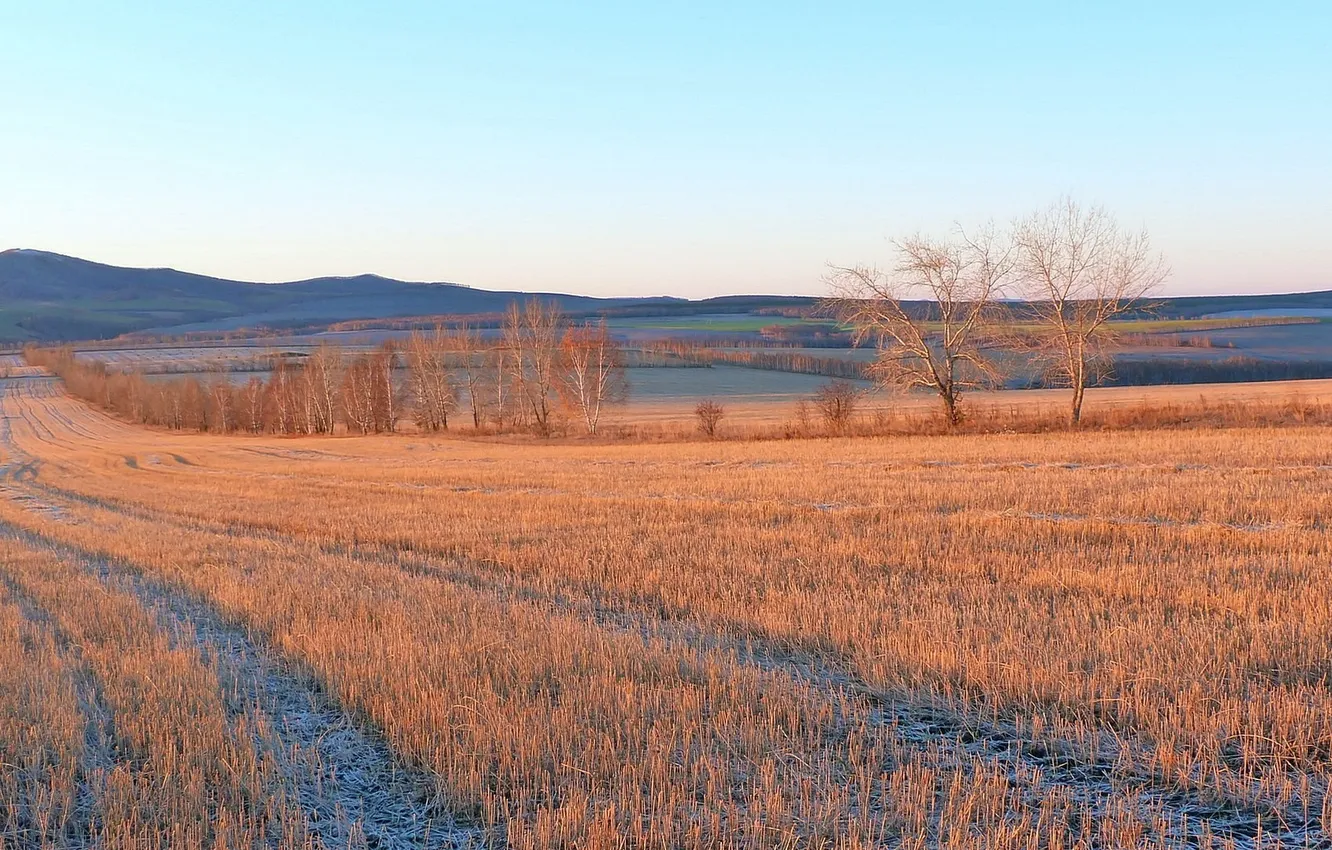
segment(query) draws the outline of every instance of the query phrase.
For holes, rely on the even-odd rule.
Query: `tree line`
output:
[[[719,348],[714,345],[684,340],[670,340],[655,344],[646,351],[653,353],[665,353],[687,364],[706,366],[723,364],[763,370],[826,376],[835,378],[854,379],[865,378],[868,364],[843,357],[822,357],[780,348],[747,348],[741,349]]]
[[[72,348],[27,346],[23,352],[28,362],[59,375],[70,393],[129,421],[180,430],[290,434],[391,433],[409,419],[422,431],[445,431],[458,416],[466,417],[476,430],[527,431],[547,436],[571,419],[589,433],[596,433],[606,409],[627,398],[623,351],[602,322],[573,324],[553,305],[535,300],[511,305],[495,334],[484,334],[468,325],[414,332],[403,342],[388,340],[369,350],[348,350],[325,342],[304,356],[273,354],[266,379],[256,375],[238,384],[222,371],[209,376],[152,380],[139,371],[119,370],[101,360],[78,358]]]

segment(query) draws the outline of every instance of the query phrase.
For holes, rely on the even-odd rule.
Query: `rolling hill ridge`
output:
[[[174,333],[196,330],[219,331],[253,327],[294,328],[360,319],[501,312],[512,300],[535,296],[555,301],[568,313],[589,313],[606,310],[645,316],[667,316],[694,313],[747,313],[763,307],[796,307],[812,305],[814,298],[786,296],[728,296],[694,301],[667,297],[603,298],[565,294],[482,290],[451,282],[409,282],[368,274],[346,277],[324,277],[281,283],[258,283],[223,279],[165,268],[125,268],[39,250],[13,249],[0,252],[0,341],[9,342],[109,338],[126,332],[149,330]],[[1164,298],[1160,312],[1165,317],[1184,318],[1220,314],[1332,315],[1332,290],[1297,294]]]

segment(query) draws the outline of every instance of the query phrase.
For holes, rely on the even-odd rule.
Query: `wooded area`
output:
[[[273,354],[266,379],[256,375],[238,385],[223,371],[203,380],[197,376],[152,380],[137,372],[117,370],[98,360],[79,358],[72,347],[44,348],[29,345],[23,352],[29,364],[45,367],[62,378],[69,392],[129,421],[180,430],[292,434],[328,434],[343,426],[349,433],[392,433],[408,418],[422,431],[446,431],[452,415],[465,405],[474,427],[550,434],[563,415],[595,434],[604,408],[626,399],[622,351],[603,323],[571,325],[555,307],[534,301],[511,308],[498,337],[484,337],[469,327],[414,332],[404,346],[389,340],[369,350],[350,351],[326,342],[306,356]]]

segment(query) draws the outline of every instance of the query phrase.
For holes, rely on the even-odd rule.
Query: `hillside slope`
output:
[[[360,319],[499,312],[515,299],[533,297],[531,293],[475,289],[460,284],[407,282],[368,274],[349,277],[330,277],[271,284],[227,280],[165,268],[144,269],[119,267],[43,251],[15,249],[0,252],[0,342],[105,338],[132,331],[150,330],[168,333],[262,327],[297,327]],[[669,316],[691,314],[745,314],[764,308],[806,308],[815,302],[809,297],[771,296],[725,296],[697,301],[674,298],[602,298],[550,293],[536,295],[554,301],[565,311],[575,313],[614,309],[619,316]],[[1190,318],[1215,315],[1299,315],[1332,317],[1332,291],[1289,294],[1163,298],[1156,313],[1165,318]]]
[[[413,283],[376,276],[329,277],[273,284],[232,281],[168,269],[123,268],[42,251],[19,249],[0,252],[0,341],[45,340],[105,337],[140,329],[223,329],[259,326],[289,326],[354,319],[433,314],[497,312],[525,293],[479,290],[452,283]],[[571,311],[594,310],[607,305],[668,303],[675,299],[604,299],[558,294],[543,295]]]

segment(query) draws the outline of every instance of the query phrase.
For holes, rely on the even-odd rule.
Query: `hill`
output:
[[[229,280],[164,268],[147,269],[118,267],[44,251],[14,249],[0,252],[0,342],[106,338],[133,331],[158,330],[166,333],[258,327],[298,327],[361,319],[500,312],[514,299],[531,297],[533,293],[481,290],[450,282],[408,282],[368,274],[349,277],[326,277],[281,283],[260,283]],[[694,314],[747,314],[761,309],[809,307],[814,300],[807,297],[763,296],[729,296],[693,301],[675,298],[602,298],[554,293],[536,293],[572,313],[609,311],[621,316],[676,316]],[[1286,295],[1222,296],[1166,299],[1159,313],[1166,317],[1185,318],[1221,314],[1332,315],[1332,291]]]
[[[19,249],[0,252],[0,339],[11,341],[109,337],[136,329],[224,329],[255,326],[279,327],[354,319],[426,314],[494,312],[523,293],[479,290],[448,282],[422,283],[402,281],[371,275],[328,277],[273,284],[227,280],[165,268],[145,269],[118,267],[42,251]],[[582,311],[629,302],[644,304],[672,299],[603,299],[549,293],[565,310]]]

